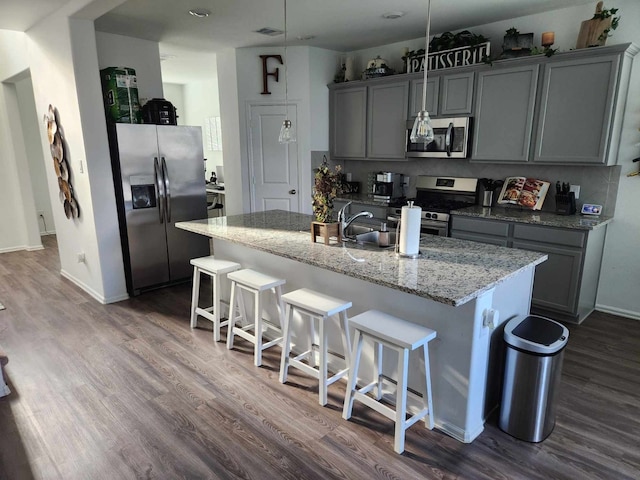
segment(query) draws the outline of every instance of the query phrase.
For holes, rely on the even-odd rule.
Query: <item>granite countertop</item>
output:
[[[178,228],[215,238],[221,239],[367,281],[450,305],[459,306],[468,302],[526,268],[530,268],[546,260],[546,254],[508,248],[444,237],[427,235],[420,242],[421,257],[417,259],[398,258],[391,248],[383,249],[373,246],[364,246],[349,242],[328,245],[310,242],[310,226],[313,216],[278,210],[270,211],[175,223]]]
[[[463,216],[475,217],[496,220],[511,221],[521,223],[571,229],[588,230],[596,229],[605,225],[612,221],[613,217],[608,216],[592,217],[578,214],[574,215],[560,215],[550,212],[533,211],[528,209],[522,209],[515,207],[503,207],[499,206],[490,208],[478,206],[475,206],[452,211],[451,214]]]

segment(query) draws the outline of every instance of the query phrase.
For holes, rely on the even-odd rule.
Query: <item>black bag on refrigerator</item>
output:
[[[142,108],[142,113],[143,123],[147,124],[168,125],[177,125],[177,117],[176,110],[172,103],[164,99],[158,98],[153,98],[146,103]]]

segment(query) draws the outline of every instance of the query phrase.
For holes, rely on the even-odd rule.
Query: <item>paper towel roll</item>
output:
[[[421,207],[413,206],[411,201],[410,205],[402,206],[400,227],[399,248],[399,253],[402,255],[415,255],[419,253],[419,248],[421,221]]]

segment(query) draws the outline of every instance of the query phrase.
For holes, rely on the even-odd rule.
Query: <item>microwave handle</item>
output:
[[[445,144],[447,156],[449,156],[450,157],[452,153],[451,149],[452,149],[451,145],[452,147],[453,126],[454,128],[453,122],[450,122],[447,128],[447,131],[445,137]]]

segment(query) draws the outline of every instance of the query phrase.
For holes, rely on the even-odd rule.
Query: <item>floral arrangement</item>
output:
[[[314,185],[312,197],[313,201],[312,204],[314,216],[316,221],[326,223],[332,221],[333,205],[333,199],[337,196],[340,191],[341,183],[340,165],[336,165],[334,172],[328,165],[326,155],[321,166],[315,170],[314,181]]]

